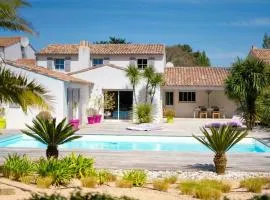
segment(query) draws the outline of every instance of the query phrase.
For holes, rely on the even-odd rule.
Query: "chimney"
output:
[[[90,53],[89,42],[85,40],[81,41],[80,42],[78,58],[79,64],[79,68],[82,69],[89,67],[90,67]]]

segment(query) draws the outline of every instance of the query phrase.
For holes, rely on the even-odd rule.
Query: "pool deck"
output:
[[[177,170],[188,171],[209,170],[213,169],[213,153],[196,153],[170,152],[132,151],[112,151],[90,150],[79,150],[75,152],[94,157],[96,162],[95,166],[99,168],[121,169],[142,168],[152,170]],[[82,134],[98,134],[129,135],[182,136],[200,135],[200,127],[207,123],[213,121],[210,119],[175,119],[175,124],[162,124],[163,129],[158,131],[149,131],[145,132],[131,131],[127,131],[125,127],[132,126],[131,123],[124,121],[108,121],[104,123],[90,126],[84,127],[77,133]],[[235,171],[264,172],[270,172],[270,153],[230,153],[228,156],[228,170]],[[40,149],[24,148],[0,148],[0,163],[3,163],[4,157],[11,153],[16,152],[20,154],[26,154],[33,158],[38,158],[41,156],[45,156],[45,151]],[[253,137],[261,141],[270,146],[270,134],[269,130],[255,128],[249,135],[249,137]],[[69,153],[72,151],[64,150],[60,150],[60,155],[64,155]],[[6,131],[5,136],[17,131]],[[218,121],[228,121],[228,119],[222,119]]]

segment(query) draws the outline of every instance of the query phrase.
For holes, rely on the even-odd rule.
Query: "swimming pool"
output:
[[[84,135],[78,139],[59,146],[60,149],[76,150],[80,149],[89,150],[102,150],[125,151],[162,151],[185,152],[211,152],[207,148],[192,137],[178,137],[156,136],[128,136],[106,135]],[[0,147],[19,148],[46,148],[45,145],[28,136],[24,135],[15,135],[13,136],[7,137],[0,140]],[[245,138],[231,149],[230,152],[239,153],[243,153],[258,152],[256,153],[270,152],[270,148],[265,145],[257,140],[253,138]]]

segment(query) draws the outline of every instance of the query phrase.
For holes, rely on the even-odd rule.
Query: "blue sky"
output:
[[[182,43],[190,44],[194,50],[205,50],[207,54],[210,58],[213,66],[229,66],[237,56],[244,57],[248,52],[252,45],[261,47],[263,34],[267,32],[270,34],[270,0],[29,0],[32,4],[32,8],[22,9],[22,15],[31,22],[40,34],[38,37],[30,37],[32,43],[36,49],[40,49],[50,43],[79,43],[80,40],[87,40],[92,41],[105,40],[110,36],[123,37],[134,43],[162,43],[168,45]],[[0,35],[19,35],[15,33],[0,31]]]

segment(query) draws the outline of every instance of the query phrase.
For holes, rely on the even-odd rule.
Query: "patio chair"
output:
[[[200,108],[199,114],[199,118],[208,118],[208,115],[207,108],[203,106],[198,107]]]
[[[219,107],[215,106],[212,106],[213,111],[212,112],[212,118],[220,118],[220,111]]]

